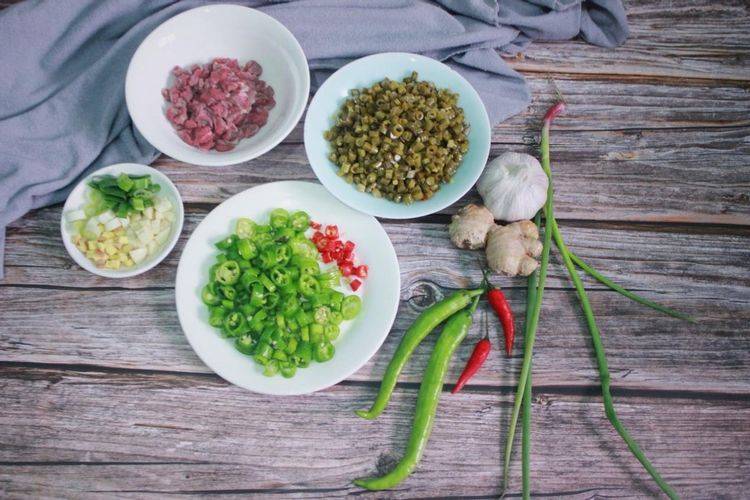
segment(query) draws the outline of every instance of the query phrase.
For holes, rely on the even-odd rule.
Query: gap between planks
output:
[[[192,379],[204,381],[208,380],[223,385],[231,385],[215,373],[116,367],[87,364],[45,363],[18,361],[0,361],[0,379],[24,379],[24,373],[39,371],[111,375],[118,375],[126,377],[157,378],[164,382],[170,378],[179,378],[181,382],[188,382]],[[614,397],[636,399],[681,399],[699,401],[742,402],[750,399],[750,392],[736,392],[728,393],[716,391],[699,391],[679,389],[660,389],[612,386],[610,391]],[[576,385],[534,385],[533,395],[579,396],[594,397],[601,395],[601,386],[588,384]],[[515,393],[516,385],[501,385],[469,384],[461,391],[467,393],[511,395]],[[380,380],[353,380],[345,379],[335,385],[342,387],[360,387],[378,389]],[[398,382],[396,388],[400,390],[419,390],[420,382]],[[454,384],[445,383],[441,392],[448,393],[453,389]]]

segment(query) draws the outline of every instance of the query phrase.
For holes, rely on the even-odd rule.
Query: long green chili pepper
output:
[[[639,461],[666,495],[671,499],[680,498],[677,494],[661,476],[619,420],[617,416],[610,390],[610,376],[605,352],[598,327],[586,292],[581,279],[576,270],[569,251],[566,246],[551,209],[544,212],[547,220],[547,227],[551,227],[556,244],[563,258],[563,261],[577,292],[591,336],[596,357],[602,390],[603,401],[607,418],[618,433],[625,442],[632,453]],[[549,127],[551,119],[564,109],[563,103],[559,103],[548,111],[542,133],[541,147],[542,151],[542,167],[547,175],[551,185],[552,177],[549,159]]]
[[[533,311],[526,328],[524,343],[524,357],[509,428],[504,452],[503,489],[507,488],[510,462],[516,427],[531,366],[534,342],[540,314],[547,273],[551,245],[552,229],[549,216],[547,216],[545,222],[544,240],[538,279],[537,298],[534,303]],[[542,148],[541,161],[542,165],[549,164],[549,156],[548,147],[545,155],[544,145],[549,137],[549,127],[551,120],[546,116],[542,133]],[[554,191],[551,177],[548,184],[547,197],[544,208],[546,214],[553,214],[553,197]]]
[[[575,264],[588,274],[606,286],[628,298],[646,306],[673,317],[693,323],[698,323],[695,319],[685,314],[652,301],[630,291],[618,285],[587,264],[575,254],[569,251],[570,258]]]
[[[522,494],[524,499],[530,499],[530,457],[531,435],[531,417],[532,373],[533,359],[528,374],[524,392],[522,410]],[[525,328],[526,332],[523,339],[528,338],[528,327],[530,326],[534,305],[537,299],[538,275],[538,270],[532,273],[528,279]],[[535,224],[539,229],[542,214],[538,212],[534,220]]]
[[[386,370],[375,400],[369,410],[359,410],[355,413],[363,418],[371,420],[377,418],[386,407],[402,370],[415,349],[424,338],[435,329],[438,325],[458,311],[466,307],[473,298],[482,294],[485,289],[476,289],[474,290],[460,290],[441,301],[434,304],[422,312],[405,333]]]
[[[420,460],[430,436],[439,400],[448,366],[454,352],[466,336],[472,323],[472,314],[476,308],[480,297],[477,294],[471,307],[465,308],[454,314],[448,319],[429,359],[419,391],[411,434],[407,446],[406,452],[401,460],[391,472],[381,477],[356,479],[353,484],[369,490],[381,490],[393,488],[410,475]]]

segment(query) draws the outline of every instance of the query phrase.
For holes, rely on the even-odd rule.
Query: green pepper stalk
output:
[[[539,270],[538,285],[532,312],[525,329],[524,350],[524,355],[522,367],[514,403],[504,454],[503,483],[503,490],[507,487],[509,475],[509,468],[515,433],[523,399],[531,368],[533,349],[541,308],[548,267],[552,236],[552,229],[549,216],[546,216],[543,248]],[[565,107],[560,103],[561,108],[552,113],[554,108],[549,111],[545,117],[542,135],[542,145],[549,136],[549,126],[552,120]],[[547,197],[544,208],[546,214],[553,214],[553,183],[550,177],[547,190]],[[545,161],[545,152],[542,148],[542,165]],[[547,149],[546,160],[549,163],[549,154]]]
[[[573,262],[585,272],[606,286],[628,298],[646,306],[673,317],[693,323],[698,323],[695,319],[683,313],[661,305],[632,292],[615,283],[584,262],[582,259],[572,252],[568,251],[570,257]]]
[[[419,462],[428,442],[430,436],[449,363],[455,350],[465,338],[472,323],[472,315],[476,308],[479,300],[479,295],[475,294],[471,307],[465,307],[454,314],[448,319],[429,359],[419,391],[411,434],[407,446],[406,452],[401,460],[391,472],[381,477],[356,479],[353,484],[369,490],[382,490],[392,488],[396,486],[412,473]]]
[[[422,312],[405,333],[386,370],[375,400],[369,410],[359,410],[355,413],[361,417],[370,420],[377,418],[387,406],[400,374],[413,352],[425,337],[435,329],[438,325],[458,311],[466,307],[473,298],[482,294],[485,289],[476,289],[474,290],[460,290],[441,301],[434,304]]]
[[[522,410],[522,494],[524,499],[530,499],[530,457],[531,435],[531,414],[532,408],[531,404],[532,388],[532,363],[530,366],[524,392]],[[526,319],[525,324],[526,332],[523,339],[527,339],[529,335],[528,328],[530,326],[534,305],[537,299],[538,283],[538,270],[536,270],[528,277]],[[541,221],[541,213],[537,213],[534,221],[538,229]]]
[[[596,357],[602,390],[603,401],[607,418],[618,433],[625,442],[632,453],[639,461],[666,495],[673,499],[679,498],[677,494],[663,479],[656,469],[646,457],[636,442],[620,422],[615,410],[610,389],[610,376],[605,352],[598,327],[584,287],[580,277],[577,273],[570,254],[565,244],[553,214],[552,210],[546,209],[545,214],[547,222],[547,227],[551,227],[555,242],[563,258],[563,261],[577,292],[591,336]],[[549,128],[552,119],[564,110],[564,103],[558,103],[547,112],[541,138],[542,166],[552,185],[552,176],[549,158]]]

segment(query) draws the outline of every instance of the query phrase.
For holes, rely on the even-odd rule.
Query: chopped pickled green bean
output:
[[[458,106],[458,95],[447,89],[439,89],[431,82],[418,80],[417,72],[413,72],[401,81],[385,79],[367,88],[352,90],[335,117],[335,124],[322,134],[331,147],[328,157],[336,167],[338,174],[360,191],[397,202],[410,203],[432,197],[443,184],[451,180],[468,149],[468,126],[462,108]]]

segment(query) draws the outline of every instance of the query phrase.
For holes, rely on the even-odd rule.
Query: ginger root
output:
[[[468,249],[478,249],[484,247],[488,232],[494,224],[494,219],[490,211],[486,207],[470,204],[457,211],[459,212],[453,216],[448,230],[451,241],[459,248]]]
[[[539,262],[535,258],[541,254],[543,245],[539,240],[539,233],[535,224],[527,219],[504,226],[495,226],[490,229],[487,238],[486,254],[489,267],[496,272],[502,273],[508,276],[528,276],[539,267]]]

